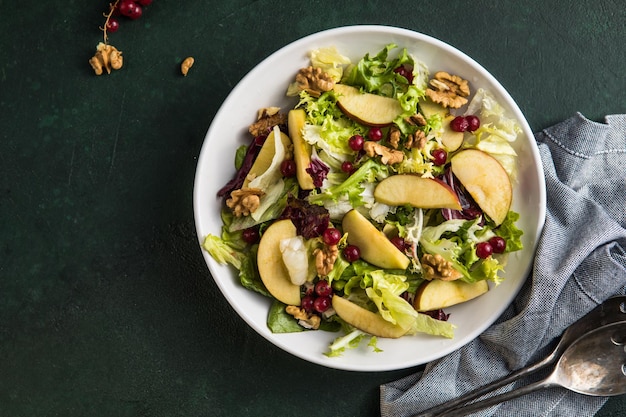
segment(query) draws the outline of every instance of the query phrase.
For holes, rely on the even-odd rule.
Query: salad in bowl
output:
[[[284,81],[284,100],[255,108],[244,139],[231,148],[231,175],[214,191],[215,207],[219,209],[220,228],[199,235],[204,253],[215,263],[232,271],[231,280],[257,298],[265,299],[265,326],[271,337],[306,335],[323,339],[325,347],[317,352],[326,361],[339,360],[353,351],[374,356],[385,354],[387,341],[411,339],[437,341],[452,341],[463,324],[455,321],[455,309],[482,300],[507,282],[507,258],[525,250],[525,228],[514,203],[520,180],[519,137],[525,137],[522,124],[487,86],[475,86],[461,68],[438,68],[420,56],[420,50],[391,41],[374,50],[364,51],[355,59],[333,44],[319,45],[306,51],[306,61]]]

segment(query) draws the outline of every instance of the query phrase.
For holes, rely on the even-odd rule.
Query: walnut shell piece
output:
[[[468,100],[466,98],[470,93],[469,82],[456,75],[451,75],[446,72],[441,71],[434,74],[434,76],[429,83],[429,87],[426,91],[426,94],[433,102],[438,103],[447,108],[458,108],[466,104]]]
[[[461,278],[463,275],[452,266],[451,262],[447,261],[440,255],[424,254],[421,260],[421,264],[423,271],[423,277],[427,280],[439,279],[445,281],[452,281]]]
[[[109,75],[112,70],[119,70],[123,65],[123,61],[122,52],[116,49],[114,46],[100,42],[97,46],[95,55],[89,60],[89,62],[96,75],[101,75],[106,71]]]

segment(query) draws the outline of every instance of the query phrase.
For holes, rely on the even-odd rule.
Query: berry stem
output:
[[[103,13],[103,15],[106,19],[104,25],[100,29],[103,33],[103,38],[104,44],[108,44],[108,39],[107,28],[110,20],[113,14],[115,9],[120,1],[121,0],[115,0],[115,2],[113,3],[109,3],[109,9],[108,13]]]

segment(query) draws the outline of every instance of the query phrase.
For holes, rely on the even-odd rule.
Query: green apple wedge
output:
[[[337,103],[340,109],[350,118],[364,125],[375,127],[382,127],[390,125],[403,111],[399,102],[395,99],[374,94],[366,93],[361,92],[358,88],[341,84],[335,84],[333,89],[337,95]]]
[[[358,329],[377,337],[394,338],[398,338],[406,334],[408,330],[392,323],[384,319],[378,314],[363,308],[352,302],[335,294],[332,298],[332,306],[338,316],[344,321]]]
[[[315,188],[313,180],[310,174],[306,170],[311,165],[311,146],[304,139],[302,131],[306,121],[306,112],[302,109],[294,109],[289,111],[288,116],[288,125],[289,135],[293,144],[293,149],[294,159],[296,166],[296,176],[301,189],[306,190],[311,190]]]
[[[417,311],[422,312],[436,310],[446,308],[475,298],[485,293],[489,290],[488,283],[484,280],[478,281],[474,283],[468,283],[460,280],[450,281],[446,281],[435,279],[435,280],[423,282],[418,288],[415,295],[413,306]]]
[[[470,194],[481,209],[499,226],[504,220],[510,208],[512,200],[512,186],[509,176],[498,160],[485,152],[475,149],[466,149],[454,155],[451,159],[451,169],[453,173]]]
[[[453,152],[460,148],[464,140],[464,133],[455,131],[450,128],[450,122],[456,117],[449,113],[448,109],[437,103],[433,102],[427,98],[419,102],[419,107],[422,114],[427,119],[435,115],[440,115],[442,122],[442,126],[443,130],[441,140],[443,145],[448,152]]]
[[[290,219],[275,221],[264,232],[259,243],[257,254],[257,263],[260,276],[263,283],[270,294],[280,301],[288,305],[294,305],[299,306],[301,301],[300,296],[300,286],[293,284],[290,279],[288,271],[282,259],[282,254],[280,250],[280,241],[287,238],[291,238],[296,236],[296,229]]]
[[[387,237],[384,233],[376,228],[369,220],[356,210],[352,209],[343,217],[342,226],[344,233],[347,233],[347,240],[349,244],[357,246],[360,250],[361,256],[364,260],[374,265],[387,269],[406,269],[410,262],[409,258],[396,247]]]
[[[447,208],[457,210],[462,208],[457,195],[451,187],[437,179],[425,178],[416,175],[406,174],[399,174],[390,176],[381,181],[376,187],[374,191],[374,198],[378,202],[393,206],[397,206],[410,205],[414,207],[427,209],[436,208]]]

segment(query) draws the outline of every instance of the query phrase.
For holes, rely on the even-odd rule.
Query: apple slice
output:
[[[461,206],[457,195],[450,186],[437,179],[425,178],[409,174],[399,174],[390,176],[381,181],[376,187],[374,191],[374,198],[378,202],[393,206],[400,206],[409,204],[414,207],[427,209],[434,208],[447,208],[457,210],[461,210]]]
[[[460,132],[454,131],[450,126],[450,122],[456,117],[453,115],[448,115],[443,119],[442,123],[443,131],[441,139],[442,143],[448,152],[453,152],[460,148],[464,140],[464,132]]]
[[[290,219],[275,221],[266,230],[263,234],[258,247],[257,256],[257,261],[259,273],[262,281],[269,292],[273,296],[278,300],[288,305],[300,305],[300,286],[293,284],[290,279],[288,271],[283,262],[280,247],[280,240],[287,238],[291,238],[296,236],[296,229]]]
[[[301,189],[306,190],[311,190],[315,188],[312,177],[306,170],[311,165],[311,146],[303,139],[302,130],[305,124],[306,118],[306,112],[302,109],[289,110],[288,117],[288,123],[289,135],[293,144],[293,150],[297,179]]]
[[[343,217],[342,226],[344,233],[347,233],[347,240],[349,244],[357,246],[360,250],[361,256],[365,261],[380,267],[390,269],[406,269],[410,262],[409,258],[396,247],[387,237],[383,232],[379,230],[365,217],[356,210],[352,209]]]
[[[265,140],[262,147],[257,156],[250,170],[243,183],[242,188],[246,188],[251,180],[262,175],[271,166],[275,153],[275,134],[273,129]],[[285,149],[287,149],[291,143],[291,139],[284,133],[280,132],[280,139]]]
[[[460,280],[450,281],[435,280],[426,281],[419,286],[414,299],[413,306],[417,311],[422,312],[441,309],[473,299],[485,293],[489,290],[488,283],[484,280],[473,283],[468,283]]]
[[[510,208],[512,200],[512,187],[510,179],[506,171],[496,159],[483,151],[472,149],[467,149],[458,153],[451,158],[451,168],[453,173],[467,190],[481,209],[498,225],[503,222]]]
[[[400,115],[403,111],[399,102],[395,99],[374,94],[367,93],[363,93],[354,87],[341,84],[335,84],[334,90],[337,95],[337,103],[341,110],[350,118],[364,125],[375,127],[382,127],[390,125],[396,117]]]
[[[365,332],[377,337],[394,338],[398,338],[406,334],[408,330],[385,320],[378,314],[363,308],[348,300],[339,296],[335,295],[332,298],[332,306],[339,317],[349,324]]]

